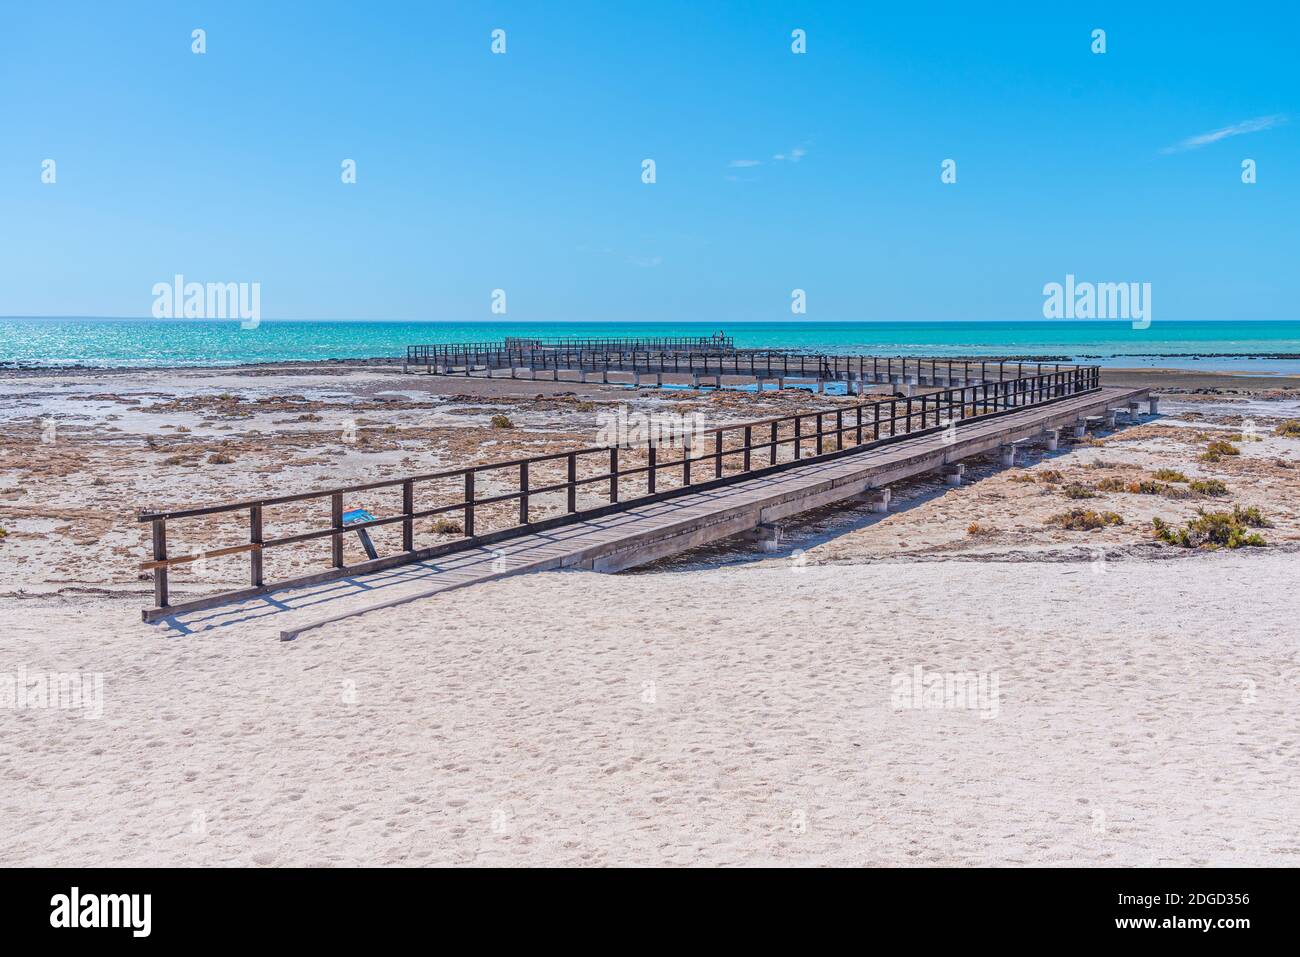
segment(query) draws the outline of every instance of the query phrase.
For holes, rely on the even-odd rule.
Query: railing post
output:
[[[913,418],[913,399],[909,396],[906,400],[906,425],[905,434],[910,434],[912,430]]]
[[[529,523],[528,511],[529,501],[529,472],[528,461],[520,462],[519,482],[520,486],[519,511],[519,525],[525,525]]]
[[[751,469],[751,464],[752,426],[746,426],[744,430],[744,441],[743,462],[742,471],[747,472]]]
[[[648,455],[647,490],[648,494],[654,494],[656,490],[657,454],[657,446],[651,442],[648,446],[647,451]]]
[[[610,446],[609,462],[610,466],[609,495],[611,503],[617,503],[619,499],[618,494],[619,463],[618,446]]]
[[[154,561],[163,561],[167,560],[166,526],[165,519],[159,518],[152,521],[152,549]],[[161,608],[167,607],[169,603],[168,570],[166,565],[154,568],[154,584],[155,606]]]
[[[567,457],[567,481],[566,485],[567,501],[567,510],[570,514],[576,512],[576,498],[577,478],[576,453],[569,453]]]
[[[250,508],[249,522],[250,532],[250,543],[260,545],[263,540],[262,506],[253,504]],[[262,552],[260,548],[254,548],[250,553],[250,578],[252,587],[261,587],[263,583],[263,567]]]
[[[859,445],[863,444],[863,427],[862,406],[859,404],[856,408],[856,444]]]
[[[819,412],[816,417],[816,454],[819,455],[823,454],[824,431],[823,420],[823,414]]]
[[[463,521],[463,531],[466,537],[473,537],[475,533],[475,510],[474,506],[475,492],[475,473],[472,468],[464,473],[464,481],[465,501]]]
[[[332,525],[335,530],[331,537],[333,568],[344,568],[344,546],[342,530],[343,499],[342,494],[335,492],[331,496]]]
[[[408,479],[402,484],[402,513],[404,517],[402,534],[404,551],[413,551],[413,544],[414,522],[413,516],[414,508],[414,498],[413,481]]]
[[[720,430],[714,433],[715,437],[714,445],[715,465],[715,478],[722,478],[723,458],[722,454],[723,446],[723,432]]]
[[[773,465],[777,464],[778,454],[778,448],[777,444],[779,425],[778,421],[772,421],[770,428],[770,464]]]
[[[691,485],[691,469],[692,433],[687,431],[683,437],[683,478],[682,483],[683,487]]]
[[[794,420],[794,458],[796,461],[801,459],[801,418],[797,413]]]

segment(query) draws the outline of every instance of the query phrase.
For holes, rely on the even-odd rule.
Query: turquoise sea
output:
[[[123,367],[204,366],[308,360],[400,357],[409,343],[497,341],[505,336],[621,335],[626,336],[705,335],[724,330],[742,347],[782,347],[829,352],[922,355],[1002,354],[1086,359],[1113,366],[1224,369],[1260,374],[1300,374],[1300,321],[1238,321],[1156,322],[1140,331],[1127,322],[1048,320],[1028,322],[764,322],[713,324],[704,322],[604,323],[321,321],[264,321],[255,329],[244,330],[237,321],[50,318],[0,318],[0,366],[92,366]]]

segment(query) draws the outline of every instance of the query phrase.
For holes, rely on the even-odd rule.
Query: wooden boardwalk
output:
[[[787,516],[857,496],[897,481],[955,464],[968,457],[1043,436],[1048,431],[1072,427],[1116,409],[1128,411],[1147,396],[1147,390],[1106,388],[1043,406],[1030,407],[983,420],[973,420],[947,432],[930,432],[879,446],[851,450],[844,455],[713,488],[706,488],[585,520],[420,562],[426,572],[420,589],[357,611],[321,618],[281,632],[283,641],[323,624],[426,597],[468,585],[522,573],[567,568],[612,572],[634,567],[743,532]]]

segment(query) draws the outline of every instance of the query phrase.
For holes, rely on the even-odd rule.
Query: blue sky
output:
[[[1151,282],[1154,319],[1295,318],[1300,191],[1300,102],[1295,55],[1300,18],[1294,5],[1104,4],[949,5],[659,2],[649,3],[12,3],[0,8],[0,315],[149,315],[157,281],[260,282],[266,318],[489,320],[492,289],[506,290],[509,320],[790,320],[791,289],[807,290],[807,320],[1041,319],[1043,284],[1064,279]],[[1235,128],[1244,131],[1176,149],[1191,137]],[[358,183],[341,184],[340,163],[357,160]],[[790,52],[792,29],[807,31],[807,54]],[[1258,183],[1242,185],[1241,161],[1257,161]],[[492,29],[506,30],[507,54],[491,54]],[[940,162],[957,161],[957,183],[940,183]],[[192,29],[207,30],[207,53],[191,53]],[[1092,29],[1106,30],[1107,53],[1090,52]],[[657,183],[641,183],[642,159],[656,160]],[[41,162],[57,161],[57,183],[41,184]]]

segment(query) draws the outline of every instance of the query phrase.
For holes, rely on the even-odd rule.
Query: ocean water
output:
[[[1300,374],[1300,321],[1156,322],[1140,331],[1127,322],[1050,320],[1027,322],[766,322],[715,324],[699,322],[619,323],[264,321],[255,329],[243,329],[236,320],[151,320],[52,318],[0,318],[0,366],[93,366],[116,367],[203,366],[311,360],[401,357],[409,343],[492,341],[507,336],[621,335],[630,336],[706,335],[723,330],[741,347],[782,347],[847,354],[922,355],[1006,354],[1087,360],[1113,366],[1230,370],[1259,374]]]

